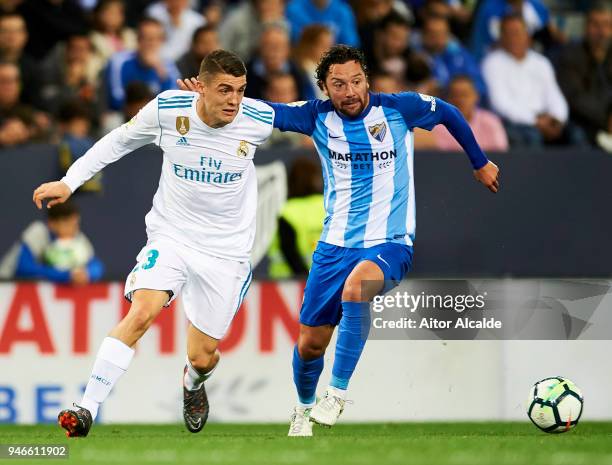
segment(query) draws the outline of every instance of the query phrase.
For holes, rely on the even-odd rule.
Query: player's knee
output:
[[[355,302],[361,302],[363,299],[361,282],[358,280],[349,278],[345,283],[342,294],[342,301]]]
[[[216,364],[218,360],[219,356],[218,352],[214,351],[210,353],[203,351],[196,354],[188,354],[189,361],[192,367],[198,371],[203,373],[211,370]]]
[[[159,310],[148,305],[134,303],[131,308],[128,317],[130,321],[132,327],[137,330],[146,330],[152,323]]]
[[[318,344],[316,341],[306,340],[298,341],[298,352],[301,359],[307,361],[315,359],[320,357],[324,355],[326,347],[322,344]]]

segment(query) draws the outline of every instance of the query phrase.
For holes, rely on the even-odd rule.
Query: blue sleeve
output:
[[[273,126],[282,131],[289,131],[301,133],[309,136],[313,134],[315,128],[317,100],[309,100],[311,101],[297,102],[288,104],[264,102],[273,108],[274,112],[274,119]]]
[[[441,123],[441,117],[442,113],[439,111],[438,104],[441,100],[431,96],[412,92],[403,92],[395,94],[380,94],[384,105],[392,107],[401,113],[407,125],[410,129],[417,127],[428,130]]]
[[[440,123],[444,125],[452,136],[456,139],[470,159],[472,166],[475,170],[480,169],[488,163],[488,159],[478,144],[468,123],[458,109],[454,106],[442,100],[437,99],[441,119]]]
[[[94,256],[95,257],[91,258],[86,267],[89,278],[91,282],[99,281],[104,273],[104,266],[102,262],[98,258]]]
[[[31,250],[27,245],[22,243],[18,259],[17,266],[15,273],[15,278],[43,279],[58,283],[66,283],[70,282],[70,271],[61,271],[49,266],[44,265],[38,262],[34,256]]]
[[[407,125],[410,129],[417,127],[430,130],[438,124],[443,124],[462,147],[470,159],[474,169],[480,169],[489,161],[478,144],[468,123],[456,107],[440,99],[433,97],[412,92],[406,92],[398,94],[385,95],[385,98],[390,105],[401,113]]]

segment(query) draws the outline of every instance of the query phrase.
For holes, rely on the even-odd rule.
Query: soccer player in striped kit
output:
[[[368,333],[361,326],[369,327],[369,302],[383,290],[384,282],[399,281],[411,269],[415,231],[415,204],[413,162],[413,127],[431,130],[436,124],[444,124],[468,155],[476,178],[493,192],[499,189],[497,166],[489,161],[478,145],[467,122],[455,107],[437,98],[410,92],[395,94],[377,94],[368,92],[367,71],[362,53],[354,48],[337,44],[322,59],[317,70],[318,84],[330,99],[301,102],[291,105],[268,103],[274,110],[274,126],[284,131],[295,131],[312,136],[323,167],[325,208],[327,213],[321,238],[313,257],[313,263],[306,285],[300,316],[300,331],[293,355],[293,369],[298,401],[291,420],[289,436],[312,436],[312,422],[327,426],[333,426],[344,409],[347,387],[362,352]],[[338,333],[331,381],[323,397],[316,403],[315,391],[323,366],[323,356],[336,326]]]

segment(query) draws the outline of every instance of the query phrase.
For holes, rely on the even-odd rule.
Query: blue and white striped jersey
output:
[[[274,110],[274,126],[284,131],[294,131],[312,136],[322,164],[326,215],[321,241],[348,248],[365,248],[388,242],[394,242],[412,245],[415,237],[415,203],[413,157],[413,128],[418,127],[430,130],[439,123],[444,123],[466,148],[475,168],[483,166],[488,161],[477,145],[467,124],[456,108],[437,98],[411,92],[396,94],[370,94],[370,104],[359,117],[351,118],[335,111],[330,101],[315,100],[287,105],[268,103]]]

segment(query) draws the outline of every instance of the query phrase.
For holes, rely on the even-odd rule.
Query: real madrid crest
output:
[[[183,136],[188,133],[190,128],[190,124],[189,117],[185,116],[177,116],[176,119],[176,128],[179,133]]]
[[[247,141],[241,140],[239,146],[237,150],[237,156],[242,158],[246,158],[248,156],[249,152],[249,146]]]
[[[382,122],[368,127],[368,130],[371,136],[380,142],[382,142],[383,141],[387,131],[387,127],[385,122],[384,121]]]

